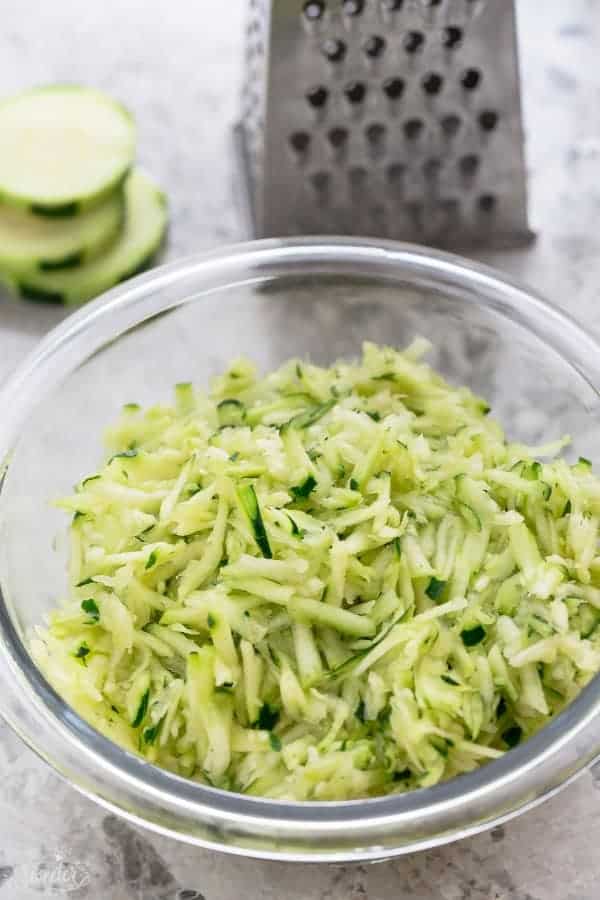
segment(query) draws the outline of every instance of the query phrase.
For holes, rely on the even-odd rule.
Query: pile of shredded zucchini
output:
[[[536,449],[509,443],[485,403],[464,388],[453,388],[420,360],[428,342],[419,339],[403,352],[366,343],[361,362],[322,368],[294,360],[262,379],[245,359],[214,380],[209,397],[188,384],[176,385],[175,405],[142,409],[129,403],[108,438],[113,456],[60,504],[73,513],[69,598],[32,640],[32,654],[52,684],[80,714],[117,743],[174,772],[221,788],[274,798],[338,800],[391,793],[432,785],[499,756],[547,723],[600,668],[600,557],[598,551],[600,484],[586,459],[572,465],[557,457],[567,440]]]

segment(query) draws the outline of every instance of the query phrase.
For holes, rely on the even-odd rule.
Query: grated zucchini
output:
[[[600,484],[587,459],[570,466],[559,454],[568,441],[533,449],[508,442],[483,400],[451,386],[420,360],[428,345],[419,339],[403,352],[366,343],[361,361],[322,368],[295,359],[261,379],[248,361],[239,360],[214,381],[208,397],[187,383],[176,386],[174,404],[147,409],[130,402],[107,435],[108,461],[59,504],[73,517],[69,597],[32,636],[31,653],[50,681],[78,712],[119,744],[180,775],[229,790],[280,799],[338,800],[409,791],[467,772],[526,740],[568,704],[600,668],[600,555],[598,551]]]

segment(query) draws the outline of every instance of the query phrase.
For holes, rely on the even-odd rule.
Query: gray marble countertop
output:
[[[438,900],[598,900],[600,871],[600,774],[588,773],[545,805],[491,832],[439,849],[372,866],[315,867],[246,861],[196,849],[156,836],[118,820],[65,785],[4,726],[0,725],[0,896],[17,900],[57,896],[103,900],[276,900]],[[173,223],[168,253],[170,258],[240,238],[242,232],[234,198],[229,128],[236,115],[244,0],[104,0],[100,3],[82,3],[78,0],[3,0],[0,36],[0,94],[31,84],[60,80],[87,82],[119,95],[134,111],[139,123],[139,159],[167,188],[172,204]],[[600,0],[517,0],[520,22],[532,217],[539,240],[525,251],[479,254],[485,260],[516,274],[600,334]],[[0,380],[6,375],[45,332],[60,320],[62,313],[54,308],[14,303],[0,295]]]

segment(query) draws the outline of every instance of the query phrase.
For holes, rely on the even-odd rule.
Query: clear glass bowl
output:
[[[99,735],[59,698],[32,663],[25,645],[26,633],[62,595],[66,580],[66,519],[49,504],[97,465],[103,427],[114,418],[123,402],[151,402],[169,397],[174,382],[189,380],[202,384],[239,353],[250,356],[266,369],[296,354],[326,364],[338,356],[356,356],[364,339],[403,346],[420,333],[435,344],[431,360],[448,378],[484,394],[512,438],[534,443],[571,433],[574,453],[600,459],[600,347],[575,323],[525,289],[491,270],[450,255],[393,243],[326,239],[251,243],[167,266],[128,282],[69,318],[46,338],[7,383],[0,397],[0,457],[7,464],[0,495],[0,712],[31,747],[79,790],[129,819],[188,842],[253,856],[294,860],[372,860],[438,844],[490,827],[547,798],[600,754],[600,683],[596,678],[564,713],[530,741],[473,773],[410,794],[341,803],[295,803],[261,800],[208,788],[165,772],[126,752]]]

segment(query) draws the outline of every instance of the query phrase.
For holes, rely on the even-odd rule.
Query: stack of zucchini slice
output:
[[[96,90],[78,86],[60,85],[27,91],[0,104],[0,277],[16,294],[33,299],[72,304],[92,298],[144,268],[161,245],[167,222],[166,198],[153,182],[134,166],[136,130],[131,114],[115,100]]]

